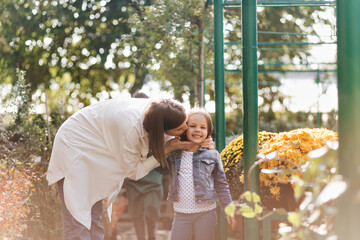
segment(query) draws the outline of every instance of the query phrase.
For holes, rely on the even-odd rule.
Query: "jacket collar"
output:
[[[204,152],[203,151],[207,150],[207,148],[199,147],[198,151]]]

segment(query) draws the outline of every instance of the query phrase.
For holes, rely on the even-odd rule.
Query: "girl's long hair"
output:
[[[164,137],[165,131],[178,127],[185,121],[186,117],[186,112],[184,108],[180,102],[172,99],[162,99],[157,101],[153,101],[146,111],[143,123],[143,126],[149,135],[149,149],[152,154],[162,166],[164,169],[165,167],[169,168],[168,164],[165,158],[165,146]]]

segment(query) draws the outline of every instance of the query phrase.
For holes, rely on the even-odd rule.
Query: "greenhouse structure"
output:
[[[215,60],[215,75],[216,127],[217,131],[216,140],[216,147],[220,152],[225,146],[224,77],[224,46],[223,9],[229,7],[237,7],[242,15],[242,53],[243,95],[244,117],[243,122],[244,130],[244,162],[245,176],[251,165],[256,161],[258,136],[258,104],[257,100],[258,82],[258,66],[257,55],[261,45],[257,40],[258,33],[257,28],[257,7],[273,7],[326,6],[332,7],[336,10],[337,20],[337,71],[339,122],[339,170],[348,185],[348,189],[339,201],[339,210],[337,222],[338,239],[358,239],[360,234],[358,226],[360,215],[360,202],[359,198],[360,188],[358,182],[360,171],[360,129],[359,125],[360,121],[360,29],[356,23],[360,21],[360,17],[358,13],[360,9],[360,1],[356,0],[337,1],[317,0],[266,0],[258,1],[254,0],[230,1],[214,0],[214,22]],[[246,219],[244,230],[245,239],[254,240],[259,239],[259,221],[252,219]],[[251,181],[258,181],[258,177],[255,173]],[[221,240],[227,234],[222,233],[217,236]],[[219,231],[224,231],[224,225]],[[245,180],[245,189],[247,185]]]

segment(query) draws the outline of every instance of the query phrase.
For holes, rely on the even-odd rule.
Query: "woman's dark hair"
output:
[[[195,108],[190,109],[187,115],[188,115],[188,119],[193,115],[197,114],[201,114],[202,115],[206,118],[208,130],[207,136],[206,138],[210,136],[213,130],[213,126],[211,117],[209,113],[203,108],[199,108],[195,107]],[[188,140],[186,136],[186,130],[181,136],[181,141],[186,141]]]
[[[186,117],[186,112],[184,108],[180,102],[172,99],[163,99],[152,102],[146,111],[143,123],[143,126],[149,135],[149,149],[153,156],[159,161],[163,168],[168,167],[168,164],[165,159],[165,148],[164,135],[165,131],[178,127],[185,121]]]

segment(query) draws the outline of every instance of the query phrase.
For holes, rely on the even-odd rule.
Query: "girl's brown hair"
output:
[[[193,115],[197,114],[201,114],[202,115],[206,118],[208,130],[207,137],[205,138],[209,137],[213,130],[213,126],[211,117],[209,113],[203,108],[200,108],[197,107],[190,109],[187,115],[188,115],[188,119]],[[183,141],[187,141],[186,132],[186,130],[181,136],[181,140]]]
[[[152,102],[146,111],[143,123],[143,126],[149,135],[149,149],[153,156],[159,161],[163,168],[168,167],[168,164],[165,159],[165,146],[164,137],[165,131],[178,127],[185,121],[186,117],[186,112],[184,108],[180,102],[172,99],[162,99],[157,101]]]

